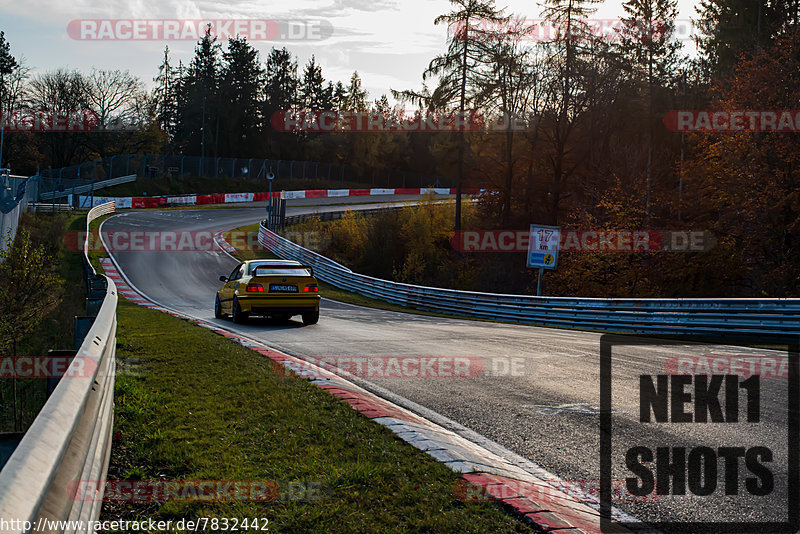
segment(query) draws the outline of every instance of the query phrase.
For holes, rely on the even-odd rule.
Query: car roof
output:
[[[298,262],[293,260],[268,259],[263,259],[259,260],[256,259],[252,260],[248,260],[244,263],[248,265],[254,263],[259,263],[267,265],[272,264],[289,265],[287,264],[296,265],[302,265]]]

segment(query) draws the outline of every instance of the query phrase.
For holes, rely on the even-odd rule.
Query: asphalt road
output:
[[[421,378],[360,378],[358,384],[402,397],[466,426],[567,481],[586,481],[594,487],[600,475],[600,334],[397,313],[323,300],[319,325],[304,328],[298,319],[283,325],[257,318],[242,326],[213,318],[213,303],[219,276],[230,272],[237,263],[221,251],[195,252],[116,252],[112,254],[130,281],[153,301],[208,322],[216,322],[300,358],[393,356],[400,357],[470,357],[470,370],[483,369],[481,376]],[[643,423],[639,421],[639,376],[664,374],[668,359],[677,355],[753,356],[777,353],[732,347],[682,347],[644,346],[614,348],[612,359],[612,479],[623,480],[633,474],[625,467],[625,452],[632,447],[700,447],[768,447],[773,453],[772,463],[764,463],[774,475],[774,489],[767,496],[748,495],[745,478],[755,478],[741,458],[738,462],[738,496],[724,495],[725,460],[708,463],[718,467],[718,488],[708,496],[663,496],[644,502],[619,502],[614,505],[645,522],[781,521],[787,517],[787,378],[761,379],[759,423]],[[103,234],[116,231],[167,230],[223,230],[257,222],[263,215],[263,208],[124,212],[106,221]],[[342,208],[333,206],[298,207],[309,200],[290,203],[287,214]],[[664,531],[710,532],[708,526],[662,527]],[[687,473],[695,485],[707,480],[696,476],[699,464]],[[747,400],[746,391],[739,392],[742,421]],[[758,532],[772,532],[775,528],[761,527]],[[322,204],[342,199],[319,199]]]

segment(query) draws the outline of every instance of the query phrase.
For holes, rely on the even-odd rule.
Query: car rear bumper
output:
[[[269,315],[267,314],[287,313],[298,314],[319,310],[320,296],[286,297],[239,296],[238,299],[242,312],[248,313]]]

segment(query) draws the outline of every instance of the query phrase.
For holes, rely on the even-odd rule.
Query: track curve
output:
[[[237,262],[220,250],[203,252],[112,252],[113,258],[127,278],[146,296],[165,306],[210,323],[216,323],[298,357],[416,356],[427,357],[474,357],[503,366],[514,359],[523,371],[515,376],[480,376],[473,378],[419,378],[353,380],[366,388],[402,397],[466,426],[555,474],[560,479],[572,481],[596,481],[599,477],[599,416],[591,410],[600,405],[600,334],[408,314],[366,308],[323,299],[319,325],[305,327],[298,321],[278,325],[257,319],[246,326],[213,319],[213,299],[219,276],[230,272]],[[187,231],[225,230],[257,222],[263,215],[263,208],[156,211],[129,211],[106,220],[101,232],[156,230]],[[654,444],[683,440],[687,445],[701,443],[710,436],[719,441],[737,443],[743,437],[719,425],[709,425],[695,431],[674,436],[668,428],[645,428],[638,421],[638,391],[633,387],[614,390],[614,406],[620,409],[615,420],[614,440],[619,443],[638,443],[644,434]],[[691,506],[668,500],[646,504],[618,505],[643,521],[693,521],[699,514],[718,515],[722,508],[738,520],[753,521],[778,514],[785,501],[755,501],[749,506],[726,506],[724,497],[691,501]],[[640,373],[663,374],[669,348],[621,348],[614,365],[615,379],[632,385]],[[763,432],[775,445],[776,461],[783,459],[780,446],[787,441],[785,412],[778,410],[765,416]],[[786,380],[774,380],[762,387],[762,404],[777,403],[786,396]],[[290,203],[286,215],[341,208],[329,205],[302,206]],[[754,349],[716,348],[718,354],[756,354]],[[786,480],[786,472],[777,472],[776,485]]]

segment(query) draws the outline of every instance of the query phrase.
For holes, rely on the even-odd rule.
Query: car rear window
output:
[[[258,265],[251,269],[251,274],[257,276],[268,276],[272,275],[293,276],[312,276],[308,269],[299,267],[295,268],[272,268],[268,266]]]

